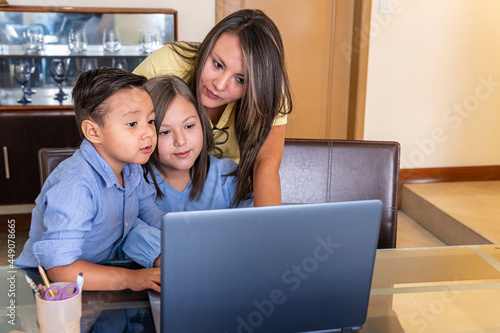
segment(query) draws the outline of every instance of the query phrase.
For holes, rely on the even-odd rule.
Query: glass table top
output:
[[[377,250],[367,321],[360,332],[500,332],[500,326],[500,270],[500,245],[478,245],[476,246],[454,246],[430,248],[398,249]],[[2,332],[10,332],[14,330],[36,332],[36,309],[33,294],[24,277],[25,273],[36,278],[36,270],[5,266],[0,268],[0,327]],[[105,291],[83,292],[83,308],[84,318],[89,321],[88,328],[94,324],[94,320],[103,316],[116,323],[129,323],[132,317],[141,324],[145,332],[154,331],[147,292]],[[8,324],[11,317],[15,317],[15,325]]]

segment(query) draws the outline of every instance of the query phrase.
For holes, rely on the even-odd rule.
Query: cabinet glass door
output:
[[[42,12],[39,8],[31,7],[9,6],[0,8],[0,106],[63,105],[71,105],[69,98],[57,97],[60,90],[53,74],[54,62],[67,64],[66,72],[60,86],[66,93],[70,91],[78,75],[83,71],[97,67],[108,66],[116,67],[131,71],[150,53],[165,44],[176,40],[176,11],[168,9],[120,9],[44,7]],[[16,68],[27,63],[31,65],[30,79],[23,89],[15,75]],[[27,92],[26,99],[21,98]]]

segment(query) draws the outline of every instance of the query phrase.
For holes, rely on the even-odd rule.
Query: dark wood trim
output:
[[[480,166],[458,167],[429,168],[411,169],[401,169],[399,179],[399,201],[398,205],[400,206],[402,193],[402,188],[404,184],[415,183],[453,182],[468,181],[481,181],[500,180],[500,165],[492,165],[490,166]]]
[[[9,230],[8,229],[8,221],[13,220],[15,220],[15,231],[28,231],[30,230],[31,220],[31,213],[27,214],[16,214],[0,215],[0,233],[6,233],[11,231]],[[22,249],[21,247],[19,250],[19,254]]]
[[[22,115],[26,116],[35,115],[37,116],[45,114],[50,116],[57,115],[75,115],[73,106],[62,107],[58,106],[42,106],[21,108],[14,106],[9,106],[7,107],[0,107],[0,114],[5,117],[12,116],[17,116]]]
[[[347,139],[354,140],[362,140],[363,138],[365,113],[366,93],[368,62],[368,55],[370,36],[371,16],[372,0],[354,0],[354,14],[352,31],[351,54],[351,69],[350,80],[349,103],[347,130]]]
[[[177,10],[166,8],[138,8],[102,7],[77,7],[67,6],[63,7],[51,6],[4,6],[2,5],[0,10],[8,12],[47,12],[70,13],[91,13],[114,14],[170,14],[174,14],[174,40],[178,41],[178,23]]]
[[[176,15],[177,11],[172,9],[166,8],[138,8],[102,7],[74,7],[68,6],[64,7],[50,6],[5,6],[7,7],[2,7],[1,11],[26,12],[49,12],[72,13],[117,13],[121,14],[134,13],[132,14],[139,13],[144,14],[155,13],[172,14]]]

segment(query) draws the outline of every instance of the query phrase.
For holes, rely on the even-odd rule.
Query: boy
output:
[[[29,238],[16,264],[31,267],[40,265],[46,269],[50,279],[54,281],[75,281],[76,276],[82,271],[85,279],[84,289],[91,290],[152,289],[160,292],[160,270],[156,268],[135,270],[99,265],[98,262],[120,258],[122,242],[138,218],[149,225],[159,228],[163,213],[155,202],[155,191],[143,180],[141,164],[146,163],[156,146],[157,139],[154,124],[155,114],[151,99],[145,89],[147,78],[114,68],[99,68],[81,74],[72,90],[76,119],[83,142],[73,156],[64,161],[51,173],[36,200],[36,206],[33,211]]]

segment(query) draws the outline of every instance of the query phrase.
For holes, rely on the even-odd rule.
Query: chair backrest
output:
[[[383,202],[383,215],[379,239],[378,248],[396,248],[397,215],[398,211],[398,191],[400,152],[400,144],[395,142],[360,141],[338,140],[293,139],[286,139],[283,157],[280,169],[280,173],[282,193],[282,204],[296,204],[377,199]]]
[[[396,248],[396,240],[398,204],[398,191],[400,152],[400,144],[395,142],[302,139],[286,139],[280,171],[283,204],[298,204],[377,199],[383,202],[383,215],[379,239],[378,248]],[[77,148],[43,148],[38,151],[41,186],[48,176],[61,161],[71,156]]]
[[[57,166],[60,162],[69,157],[73,155],[77,148],[41,148],[38,152],[38,158],[40,175],[41,187],[49,175]]]

